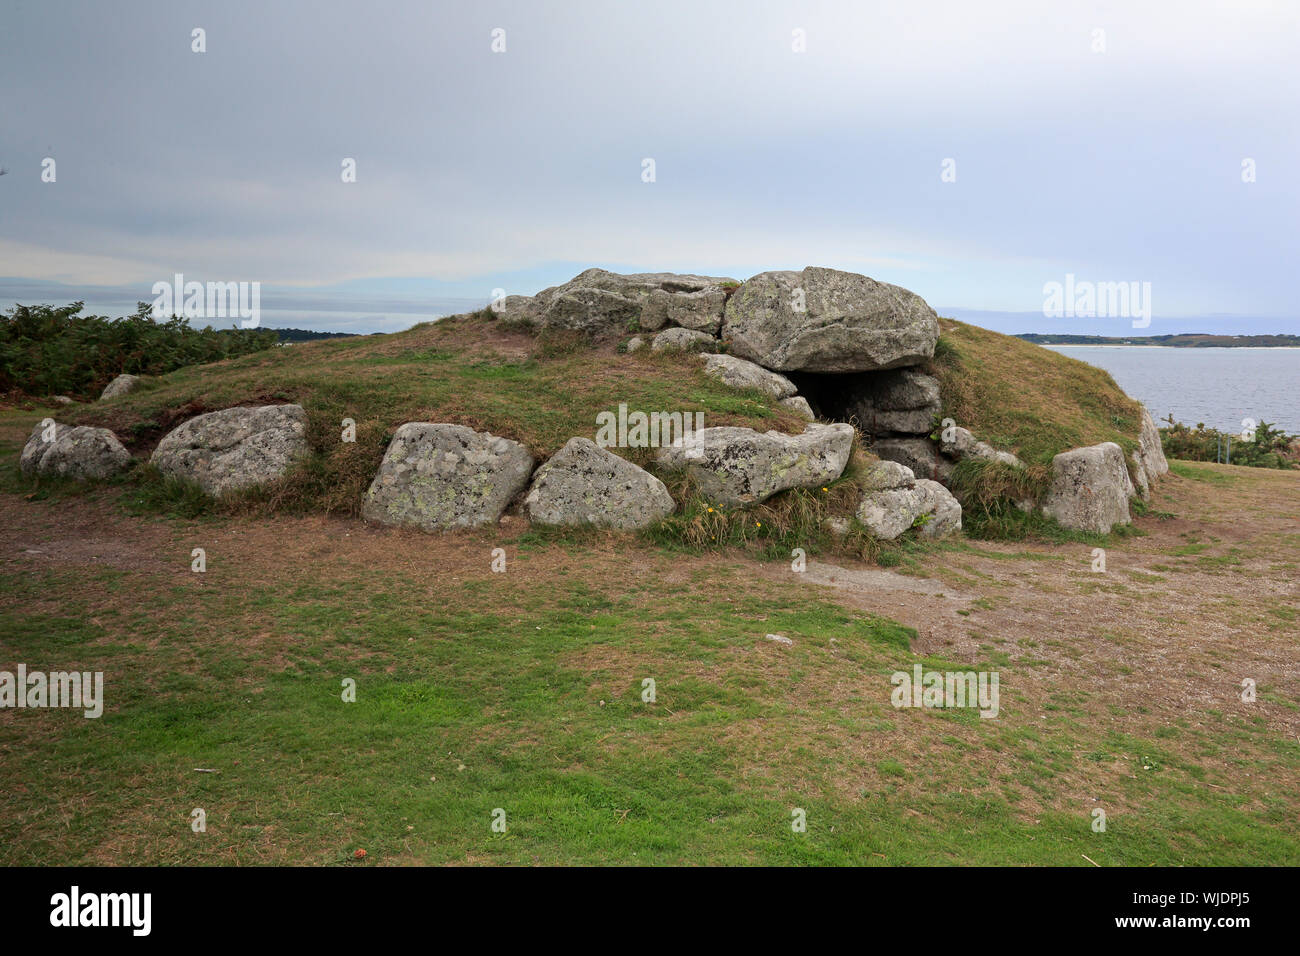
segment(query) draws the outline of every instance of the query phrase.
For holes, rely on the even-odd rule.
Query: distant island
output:
[[[323,332],[290,328],[278,328],[271,330],[276,333],[280,342],[291,342],[310,341],[342,337],[353,337],[361,333],[331,332]]]
[[[1096,335],[1024,333],[1014,337],[1036,344],[1081,345],[1137,345],[1193,348],[1202,347],[1300,347],[1300,335],[1286,334],[1256,335],[1227,335],[1192,333],[1134,337],[1109,337]]]

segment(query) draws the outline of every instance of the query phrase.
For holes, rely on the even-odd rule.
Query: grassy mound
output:
[[[963,505],[963,526],[969,535],[984,538],[1077,538],[1037,512],[1021,512],[1013,502],[1038,498],[1049,486],[1051,458],[1067,449],[1111,441],[1121,446],[1131,473],[1130,454],[1139,444],[1141,405],[1123,392],[1106,371],[1023,340],[949,319],[941,319],[941,335],[931,367],[939,381],[944,415],[998,449],[1013,451],[1028,467],[1022,470],[987,461],[964,460],[955,468],[950,486]]]
[[[941,337],[932,366],[940,384],[944,415],[998,449],[1014,451],[1027,464],[1049,465],[1053,456],[1067,449],[1110,441],[1119,444],[1127,457],[1138,445],[1141,405],[1126,395],[1105,371],[1059,353],[1012,337],[949,319],[941,319]]]
[[[193,516],[208,506],[235,513],[299,512],[356,515],[394,429],[405,421],[448,421],[522,441],[542,460],[574,435],[595,435],[598,413],[626,404],[630,410],[703,411],[705,426],[731,425],[798,433],[805,424],[764,393],[733,389],[703,374],[699,360],[681,353],[621,352],[621,343],[592,344],[580,339],[506,325],[485,311],[422,324],[400,334],[302,343],[172,372],[121,398],[59,413],[62,421],[112,428],[136,455],[145,457],[164,433],[191,416],[232,406],[295,402],[307,409],[311,455],[280,482],[207,505],[193,491],[142,466],[140,502]],[[1121,392],[1107,373],[1038,346],[952,320],[943,320],[943,334],[930,368],[941,382],[943,414],[998,447],[1014,451],[1031,466],[1026,472],[964,461],[954,476],[954,488],[967,510],[967,528],[979,537],[1057,536],[1041,516],[1021,515],[1006,500],[1034,496],[1046,488],[1051,456],[1070,447],[1114,440],[1127,451],[1136,447],[1140,406]],[[865,456],[859,450],[844,477],[822,489],[789,492],[751,509],[724,509],[700,497],[680,476],[666,476],[682,508],[652,534],[657,540],[698,549],[758,545],[768,551],[787,550],[793,540],[819,549],[829,541],[826,519],[853,516]],[[852,522],[849,536],[836,547],[866,556],[877,556],[877,546]],[[619,451],[642,466],[652,458],[653,449]],[[341,441],[346,419],[355,423],[355,442]]]

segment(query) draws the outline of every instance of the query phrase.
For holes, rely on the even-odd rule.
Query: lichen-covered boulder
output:
[[[976,440],[970,430],[958,426],[944,429],[940,432],[940,452],[954,459],[972,458],[999,462],[1013,467],[1024,468],[1023,462],[1012,453],[998,450],[984,442]]]
[[[1135,479],[1138,493],[1144,498],[1148,497],[1152,483],[1170,470],[1164,453],[1159,429],[1149,411],[1144,406],[1141,411],[1141,423],[1138,447],[1132,452]]]
[[[639,319],[641,329],[652,331],[671,325],[705,333],[716,337],[721,327],[726,299],[726,293],[720,285],[712,284],[693,292],[668,291],[663,288],[652,289],[646,298]]]
[[[939,380],[914,368],[902,368],[875,373],[865,373],[850,377],[842,386],[850,395],[844,406],[844,417],[856,419],[860,428],[872,434],[891,433],[929,434],[941,409]]]
[[[962,527],[962,509],[960,503],[944,485],[929,479],[917,479],[914,487],[918,494],[919,513],[925,518],[920,527],[920,532],[923,537],[937,538],[960,531]]]
[[[876,537],[882,540],[894,540],[913,527],[918,527],[921,535],[927,537],[939,537],[960,531],[962,511],[960,504],[943,485],[928,479],[916,479],[910,469],[893,462],[883,461],[872,467],[866,477],[868,490],[857,510],[858,520]]]
[[[126,394],[136,389],[142,381],[140,377],[125,373],[119,375],[110,382],[101,393],[100,400],[114,398]]]
[[[683,328],[669,328],[655,335],[651,344],[651,350],[656,353],[667,349],[688,350],[695,350],[714,347],[717,340],[705,333]]]
[[[75,427],[59,424],[50,419],[45,419],[35,426],[20,456],[20,469],[26,475],[48,475],[84,481],[105,479],[129,468],[133,462],[131,456],[109,429],[84,426]]]
[[[1169,472],[1169,466],[1163,448],[1160,430],[1149,411],[1143,406],[1142,411],[1142,422],[1140,432],[1140,446],[1147,469],[1148,475],[1152,477],[1159,477]]]
[[[653,524],[674,511],[675,504],[663,482],[640,467],[602,448],[590,439],[575,436],[537,470],[524,502],[524,510],[531,521],[547,525],[572,526],[588,525],[623,530],[636,530]]]
[[[854,434],[851,425],[840,424],[809,424],[802,435],[787,435],[773,431],[760,433],[748,428],[732,427],[705,428],[658,451],[656,458],[659,465],[666,468],[685,468],[705,496],[724,504],[748,504],[762,501],[781,491],[798,487],[811,487],[839,478],[848,462]]]
[[[1069,450],[1055,456],[1052,465],[1052,484],[1043,501],[1042,512],[1069,529],[1107,534],[1115,525],[1129,524],[1131,520],[1128,503],[1133,487],[1128,475],[1122,450],[1116,443],[1106,442],[1097,445]]]
[[[880,458],[897,462],[905,466],[917,475],[944,483],[950,479],[954,464],[939,453],[936,442],[924,437],[889,437],[876,440],[869,449]]]
[[[197,416],[185,422],[164,436],[151,456],[151,463],[163,473],[195,482],[208,494],[215,496],[270,482],[282,476],[294,461],[307,453],[307,416],[301,405],[287,404],[256,407],[236,407]]]
[[[641,309],[640,302],[614,292],[595,288],[573,288],[556,293],[542,313],[541,323],[544,328],[578,331],[595,336],[622,331],[638,320]]]
[[[795,395],[785,398],[779,399],[778,404],[797,415],[809,421],[813,421],[816,417],[807,399],[802,396]]]
[[[525,446],[517,442],[455,424],[407,423],[397,429],[363,503],[363,516],[368,520],[386,524],[436,530],[475,527],[497,521],[511,501],[524,489],[532,472],[533,457]]]
[[[880,370],[918,364],[932,356],[939,333],[937,314],[916,293],[854,273],[810,266],[800,272],[780,271],[761,273],[741,285],[726,302],[722,337],[731,341],[730,352],[774,370],[842,373]]]
[[[796,386],[786,377],[763,368],[755,363],[726,354],[708,354],[703,356],[705,374],[718,379],[735,388],[754,388],[778,399],[784,399],[794,395],[797,390]]]
[[[865,470],[861,484],[865,491],[879,491],[913,487],[916,481],[914,472],[909,468],[895,461],[882,459],[869,465]]]
[[[496,313],[501,319],[523,321],[545,328],[571,329],[596,337],[624,333],[631,324],[652,332],[672,324],[688,329],[715,334],[720,326],[726,297],[724,284],[735,282],[727,278],[666,273],[618,274],[594,267],[585,271],[566,283],[543,290],[535,296],[510,296],[505,298]]]

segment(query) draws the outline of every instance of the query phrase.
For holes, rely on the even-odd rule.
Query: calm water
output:
[[[1055,350],[1108,371],[1124,391],[1145,404],[1159,423],[1172,412],[1175,420],[1193,426],[1199,422],[1224,430],[1240,433],[1244,417],[1275,424],[1290,433],[1300,433],[1300,349],[1278,348],[1185,348],[1118,346],[1049,346]]]

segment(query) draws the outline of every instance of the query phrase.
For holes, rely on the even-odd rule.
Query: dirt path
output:
[[[977,542],[924,559],[921,579],[868,568],[810,563],[805,582],[833,599],[917,628],[916,652],[972,663],[995,657],[1038,664],[1043,697],[1055,686],[1088,686],[1096,713],[1153,715],[1167,721],[1193,712],[1241,710],[1241,681],[1252,678],[1261,692],[1254,710],[1287,737],[1300,740],[1300,712],[1265,692],[1283,690],[1293,701],[1300,675],[1300,473],[1197,464],[1200,481],[1168,475],[1153,498],[1152,511],[1166,517],[1142,517],[1135,522],[1143,535],[1120,539],[1105,551],[1105,571],[1095,571],[1091,546]],[[768,576],[784,573],[767,565]]]

